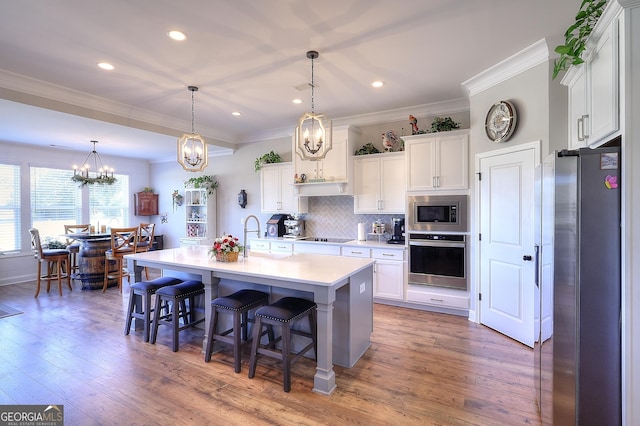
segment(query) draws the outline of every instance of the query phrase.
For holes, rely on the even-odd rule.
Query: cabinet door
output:
[[[437,139],[438,143],[437,163],[436,170],[436,185],[439,190],[460,189],[468,189],[468,134],[462,135],[442,136]]]
[[[426,138],[422,140],[414,140],[407,143],[405,147],[406,151],[407,177],[407,190],[412,191],[418,191],[431,190],[435,189],[435,166],[436,144],[435,138]]]
[[[298,212],[298,207],[297,203],[298,199],[294,192],[293,186],[293,166],[289,163],[287,166],[278,166],[279,172],[280,211],[289,212]]]
[[[584,66],[580,65],[575,71],[575,75],[568,86],[568,100],[569,116],[568,121],[569,145],[569,149],[577,149],[586,146],[585,132],[586,106],[586,80],[584,72]]]
[[[348,159],[347,151],[348,133],[348,129],[334,129],[332,133],[332,148],[327,154],[321,165],[321,172],[323,177],[328,180],[339,181],[346,181],[348,178],[348,167],[347,163]]]
[[[380,202],[382,211],[386,213],[399,213],[404,214],[406,209],[406,202],[405,181],[406,177],[405,160],[403,155],[395,155],[392,157],[382,157],[380,160]]]
[[[404,279],[403,268],[406,262],[392,261],[384,261],[376,260],[374,278],[374,292],[373,296],[377,298],[381,298],[397,300],[404,300]]]
[[[587,62],[588,70],[588,85],[587,98],[589,110],[589,129],[588,142],[590,146],[594,146],[619,129],[618,114],[618,20],[613,20],[596,45],[593,54]]]
[[[274,165],[272,166],[263,166],[261,169],[261,211],[264,213],[278,212],[281,208],[281,197],[280,190],[281,186],[280,177],[280,169]]]
[[[378,213],[380,207],[379,200],[380,162],[378,158],[354,158],[354,179],[355,183],[354,194],[354,213]]]

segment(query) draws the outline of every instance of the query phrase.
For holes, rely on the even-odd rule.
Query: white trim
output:
[[[503,82],[542,63],[546,62],[549,58],[549,51],[546,39],[543,38],[537,42],[471,78],[461,84],[468,92],[469,96],[473,96],[487,89]]]

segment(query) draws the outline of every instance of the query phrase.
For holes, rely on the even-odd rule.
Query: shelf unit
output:
[[[185,208],[185,235],[186,239],[201,240],[215,239],[216,235],[216,219],[215,215],[216,209],[216,194],[207,194],[207,189],[199,188],[190,188],[185,190],[184,202]]]

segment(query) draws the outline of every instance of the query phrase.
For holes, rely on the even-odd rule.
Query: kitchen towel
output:
[[[358,223],[358,241],[365,241],[366,239],[365,227],[365,223]]]

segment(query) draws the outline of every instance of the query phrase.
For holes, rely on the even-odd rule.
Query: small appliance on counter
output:
[[[304,220],[299,219],[295,219],[289,218],[284,221],[284,225],[285,229],[284,238],[295,239],[304,239],[305,227]]]
[[[390,244],[405,244],[405,218],[392,218],[392,234],[391,238],[387,242]]]
[[[275,214],[267,221],[266,234],[267,237],[272,238],[283,237],[285,234],[285,222],[289,216],[285,214]]]

